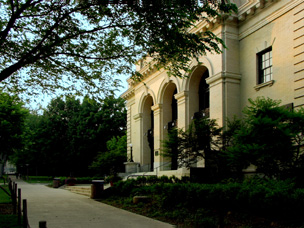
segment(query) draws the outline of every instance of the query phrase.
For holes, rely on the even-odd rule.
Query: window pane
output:
[[[269,74],[270,73],[270,69],[268,67],[265,71],[265,74]]]
[[[266,61],[265,62],[265,67],[269,67],[269,60],[268,60]]]
[[[269,59],[269,52],[265,53],[265,58],[268,59]]]
[[[272,65],[272,50],[270,49],[266,52],[262,52],[258,54],[259,72],[259,83],[264,83],[269,81],[272,80],[272,70],[273,72]]]
[[[270,75],[266,75],[266,78],[265,82],[270,81]]]

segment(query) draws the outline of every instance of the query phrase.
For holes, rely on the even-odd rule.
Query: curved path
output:
[[[139,215],[120,209],[101,203],[84,196],[73,193],[63,189],[54,189],[41,184],[29,184],[21,180],[14,180],[19,188],[21,188],[21,193],[22,199],[27,199],[29,224],[30,224],[31,228],[39,228],[39,221],[47,221],[47,228],[122,228],[126,227],[135,228],[171,228],[175,226],[155,220]]]

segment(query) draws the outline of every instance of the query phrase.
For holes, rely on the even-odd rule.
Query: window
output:
[[[273,73],[272,64],[272,48],[270,47],[261,52],[257,54],[258,60],[258,84],[260,84],[268,82],[272,80],[272,71]]]

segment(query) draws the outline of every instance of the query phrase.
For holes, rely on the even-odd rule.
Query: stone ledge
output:
[[[133,199],[133,203],[135,204],[142,203],[140,202],[145,203],[146,203],[150,201],[152,199],[148,196],[134,196]]]

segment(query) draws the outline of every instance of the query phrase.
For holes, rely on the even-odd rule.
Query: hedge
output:
[[[258,214],[271,217],[299,217],[304,208],[304,189],[296,188],[291,181],[266,180],[256,179],[248,180],[241,183],[209,184],[183,183],[168,183],[168,179],[164,178],[160,179],[158,177],[158,182],[154,184],[148,184],[143,182],[143,177],[138,180],[121,181],[115,184],[113,188],[107,194],[126,197],[132,197],[136,195],[148,195],[158,202],[162,208],[169,210],[173,208],[186,208],[190,210],[198,210],[202,208],[217,210],[232,211],[232,210]]]

